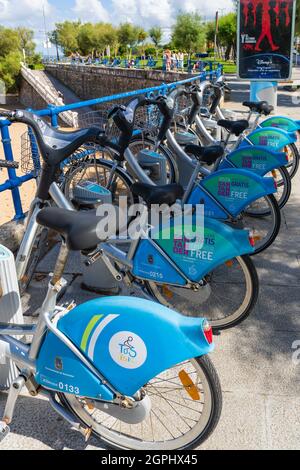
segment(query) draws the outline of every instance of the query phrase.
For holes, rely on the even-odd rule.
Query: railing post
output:
[[[1,138],[3,146],[5,158],[9,161],[14,161],[10,135],[9,131],[9,127],[11,124],[9,121],[0,119]],[[22,208],[22,204],[20,196],[19,187],[15,187],[11,189],[14,207],[15,209],[15,215],[14,220],[20,220],[26,217]],[[8,176],[10,181],[16,181],[17,179],[16,171],[14,168],[10,168],[6,170],[8,171]]]
[[[58,116],[55,110],[56,107],[52,105],[48,105],[49,110],[50,108],[51,114],[51,125],[56,128],[58,128],[59,127],[58,122]]]

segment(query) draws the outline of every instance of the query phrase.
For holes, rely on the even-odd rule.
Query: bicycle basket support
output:
[[[32,130],[28,128],[28,129],[21,137],[21,170],[24,174],[28,174],[32,173],[37,176],[41,168],[40,156],[38,147]]]

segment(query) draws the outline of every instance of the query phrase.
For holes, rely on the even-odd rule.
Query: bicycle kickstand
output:
[[[16,402],[19,395],[21,391],[27,380],[27,376],[21,373],[12,383],[10,387],[6,404],[4,412],[4,416],[0,422],[0,442],[8,435],[10,431],[9,424],[11,423],[14,412]]]

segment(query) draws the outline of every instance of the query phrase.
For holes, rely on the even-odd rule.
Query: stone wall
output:
[[[152,70],[111,68],[83,65],[85,66],[57,65],[50,64],[45,66],[48,72],[68,87],[79,97],[83,100],[92,99],[144,88],[158,86],[164,83],[169,83],[191,77],[192,75],[186,73],[172,72],[165,72]]]
[[[43,109],[47,107],[48,103],[45,102],[41,97],[27,81],[23,78],[21,78],[20,83],[20,87],[19,100],[22,105],[26,108],[39,109]]]

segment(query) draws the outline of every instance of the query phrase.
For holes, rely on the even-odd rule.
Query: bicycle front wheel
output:
[[[242,214],[241,217],[243,223],[243,227],[250,230],[255,244],[254,248],[255,248],[253,255],[260,253],[269,247],[275,240],[279,232],[281,224],[281,216],[280,209],[274,195],[270,195],[259,199],[250,204]]]
[[[146,284],[149,291],[156,301],[170,308],[175,309],[188,316],[205,317],[208,319],[214,330],[218,330],[227,329],[235,326],[241,322],[250,314],[256,303],[258,295],[259,285],[256,270],[249,256],[241,256],[228,261],[219,266],[204,278],[204,285],[195,290],[188,288],[150,282]]]
[[[76,200],[75,192],[77,185],[81,185],[88,181],[99,185],[109,190],[112,196],[112,203],[115,205],[119,205],[120,196],[127,197],[128,205],[135,203],[130,187],[134,181],[129,177],[123,169],[114,166],[113,162],[108,160],[90,159],[91,160],[83,161],[70,167],[64,177],[63,189],[66,197],[71,201]]]
[[[151,410],[147,419],[138,424],[127,424],[97,409],[97,402],[72,395],[63,394],[59,395],[61,402],[88,427],[92,429],[94,436],[101,439],[113,448],[132,450],[170,450],[195,448],[208,438],[215,428],[219,420],[222,407],[222,394],[219,380],[215,369],[207,356],[202,356],[181,363],[161,373],[146,384],[143,388],[144,392],[148,395],[151,401]],[[188,377],[194,392],[192,397],[184,383],[182,376]]]
[[[165,158],[166,166],[166,179],[165,183],[168,184],[178,182],[179,178],[178,169],[175,161],[169,149],[162,144],[156,149],[155,148],[155,141],[150,138],[146,136],[141,135],[140,137],[139,135],[132,138],[130,143],[129,148],[133,154],[137,157],[140,151],[145,150],[153,150],[160,155]],[[149,176],[151,179],[151,174]]]
[[[285,147],[285,150],[288,160],[286,167],[291,179],[296,175],[299,165],[300,155],[297,146],[293,143]],[[300,135],[300,132],[298,132],[298,135]]]
[[[273,177],[277,187],[277,191],[274,195],[280,209],[281,209],[285,206],[289,199],[291,194],[291,178],[286,168],[284,166],[274,170],[269,174]],[[264,176],[269,176],[268,174]]]

